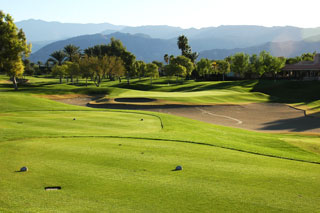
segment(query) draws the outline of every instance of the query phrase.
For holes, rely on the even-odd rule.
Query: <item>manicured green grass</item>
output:
[[[104,138],[85,138],[48,138],[13,141],[2,143],[0,147],[1,161],[0,185],[1,191],[0,204],[0,210],[16,212],[219,212],[223,211],[252,212],[289,211],[308,212],[318,212],[320,199],[319,165],[270,158],[217,148],[182,143],[176,144],[166,141],[162,141]],[[45,186],[62,186],[62,191],[44,191]],[[29,173],[18,173],[14,171],[25,165],[29,167]],[[170,171],[178,165],[183,165],[183,171]]]
[[[244,151],[295,159],[313,161],[318,161],[318,156],[312,154],[301,150],[286,143],[277,135],[254,132],[226,127],[211,125],[190,119],[157,113],[145,112],[138,112],[115,110],[99,110],[83,107],[73,106],[35,97],[29,95],[4,93],[0,93],[0,100],[5,100],[3,106],[9,105],[9,108],[3,107],[1,115],[0,126],[3,127],[0,133],[1,138],[6,140],[29,137],[60,136],[106,136],[131,137],[172,140],[200,143],[204,143],[216,146],[242,150]],[[14,133],[19,129],[19,134]]]
[[[188,101],[201,103],[207,101],[228,102],[223,97],[230,97],[228,101],[249,102],[264,101],[267,96],[249,92],[258,82],[227,83],[230,85],[219,89],[221,83],[192,82],[164,87],[165,80],[155,81],[159,86],[145,92],[118,87],[116,82],[105,82],[99,90],[91,86],[87,89],[73,85],[52,84],[50,79],[33,78],[34,82],[17,92],[12,92],[7,84],[0,84],[0,212],[219,212],[223,211],[252,212],[291,211],[306,212],[318,212],[320,199],[320,137],[289,134],[267,134],[208,124],[185,118],[150,112],[93,109],[64,104],[33,96],[41,94],[55,94],[94,93],[103,93],[112,97],[162,97],[171,100]],[[45,186],[62,186],[62,191],[44,191]],[[23,166],[27,166],[30,170],[25,173],[16,172]],[[183,165],[183,171],[171,171],[178,165]],[[132,87],[141,83],[137,82]]]

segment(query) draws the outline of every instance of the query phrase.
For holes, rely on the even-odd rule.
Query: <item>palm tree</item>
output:
[[[169,57],[168,54],[165,54],[164,56],[164,60],[168,65],[169,61]]]
[[[80,55],[80,47],[75,46],[75,45],[70,44],[66,46],[65,46],[63,50],[63,51],[67,56],[68,60],[72,62],[74,57],[77,55]]]
[[[192,63],[196,63],[195,62],[199,55],[197,52],[193,52],[193,53],[188,54],[188,56],[192,62]]]
[[[190,52],[191,52],[191,49],[188,43],[188,40],[186,36],[182,35],[178,37],[178,41],[177,44],[179,49],[181,50],[181,54],[185,56]]]
[[[37,61],[37,63],[39,67],[39,70],[42,64],[42,62],[41,61]]]
[[[62,64],[66,57],[66,54],[61,50],[57,51],[54,51],[50,56],[52,60],[58,63],[58,65],[62,65]]]

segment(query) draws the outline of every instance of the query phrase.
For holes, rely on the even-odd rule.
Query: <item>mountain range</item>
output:
[[[299,56],[304,53],[313,53],[314,51],[319,52],[320,48],[320,41],[301,40],[301,41],[274,42],[268,42],[261,45],[244,48],[226,49],[216,49],[208,50],[200,52],[200,58],[219,59],[223,59],[231,55],[241,52],[249,54],[258,54],[264,50],[271,53],[271,55],[280,57],[281,56],[288,57],[292,57]],[[320,38],[320,36],[317,37]]]
[[[127,49],[129,51],[136,55],[137,60],[142,60],[148,62],[150,62],[154,60],[158,60],[162,61],[164,54],[176,55],[179,54],[179,51],[176,44],[176,40],[170,39],[172,40],[157,39],[151,38],[145,35],[141,34],[131,35],[132,34],[122,33],[117,32],[107,35],[99,34],[79,36],[64,40],[58,41],[52,43],[47,45],[34,53],[29,57],[30,60],[35,62],[40,61],[45,62],[53,51],[60,50],[65,46],[69,44],[72,44],[76,46],[79,46],[81,50],[94,46],[94,45],[105,44],[109,43],[110,39],[113,37],[122,41],[123,44]]]
[[[31,19],[25,21],[17,22],[16,25],[26,33],[27,38],[33,45],[33,53],[30,58],[33,61],[45,61],[53,51],[61,49],[66,45],[71,43],[78,46],[82,49],[98,44],[108,43],[110,38],[114,37],[121,40],[128,50],[134,53],[139,60],[144,60],[148,62],[154,60],[162,60],[164,54],[178,54],[177,41],[177,37],[182,34],[187,36],[192,50],[200,53],[200,57],[207,57],[213,59],[220,59],[237,52],[258,53],[263,50],[269,51],[276,56],[281,56],[292,57],[305,52],[311,52],[319,50],[320,28],[278,27],[248,26],[226,26],[212,27],[197,29],[196,28],[184,29],[178,27],[164,26],[144,26],[134,27],[113,25],[108,23],[98,24],[79,24],[52,22]]]

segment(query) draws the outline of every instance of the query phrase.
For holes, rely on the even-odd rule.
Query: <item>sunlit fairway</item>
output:
[[[92,87],[52,84],[56,79],[40,79],[32,78],[29,86],[23,87],[17,92],[12,92],[9,84],[1,82],[0,93],[0,212],[217,212],[221,211],[238,212],[293,212],[320,212],[320,137],[294,134],[269,134],[213,125],[185,118],[159,113],[136,111],[94,109],[68,105],[38,97],[45,94],[100,94],[110,97],[150,97],[173,101],[185,101],[191,103],[231,102],[238,103],[271,101],[272,96],[257,92],[250,92],[257,82],[231,86],[212,90],[207,87],[216,87],[218,83],[187,82],[182,85],[173,85],[165,87],[166,80],[161,81],[163,88],[155,87],[146,91],[137,88],[133,90],[112,82],[106,82],[98,89]],[[47,186],[61,186],[61,190],[53,191],[45,191]],[[15,172],[24,166],[28,166],[29,172]],[[172,171],[178,165],[184,166],[182,171]]]

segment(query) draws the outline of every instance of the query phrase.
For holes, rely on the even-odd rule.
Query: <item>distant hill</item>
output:
[[[251,26],[221,26],[214,28],[205,28],[201,29],[199,33],[195,35],[190,38],[190,44],[198,51],[213,49],[228,49],[241,48],[253,46],[260,45],[267,42],[280,42],[293,40],[294,41],[298,41],[303,39],[304,37],[301,32],[304,29],[293,27],[273,27]],[[319,28],[317,34],[320,34],[320,28]]]
[[[223,59],[228,56],[232,55],[238,52],[243,52],[249,54],[258,54],[262,51],[265,50],[269,52],[275,56],[294,57],[302,54],[303,53],[311,52],[317,51],[315,52],[320,52],[320,35],[314,36],[300,41],[296,41],[274,42],[268,42],[264,44],[245,48],[223,49],[214,49],[200,52],[199,58],[219,59]]]
[[[186,30],[179,27],[173,27],[165,25],[154,26],[151,25],[147,26],[129,27],[125,27],[118,31],[123,33],[138,34],[146,34],[152,37],[152,38],[169,39],[175,38],[182,34],[186,34],[186,31],[198,31],[195,29],[188,29]],[[108,31],[105,31],[101,33],[105,33]]]
[[[230,25],[228,26],[211,27],[198,29],[193,28],[187,29],[183,29],[178,27],[162,26],[151,26],[129,27],[125,27],[120,30],[120,32],[133,34],[138,33],[147,34],[154,38],[169,39],[176,38],[180,35],[186,35],[193,50],[198,52],[201,51],[213,49],[228,49],[241,48],[259,45],[269,42],[299,41],[309,37],[319,35],[320,33],[320,28],[302,28],[286,26],[287,27],[274,27],[252,26],[243,25],[235,26]]]
[[[79,36],[64,40],[54,42],[50,44],[45,46],[36,52],[32,54],[29,59],[35,62],[40,61],[45,62],[49,57],[51,53],[57,50],[63,49],[63,47],[69,44],[73,44],[80,47],[83,50],[89,47],[100,44],[106,44],[110,42],[110,38],[114,37],[121,40],[124,45],[127,49],[129,51],[136,55],[137,60],[142,60],[148,62],[155,60],[163,61],[163,57],[165,53],[177,55],[179,51],[176,44],[176,39],[171,39],[167,40],[150,38],[148,35],[138,34],[134,35],[125,33],[111,33],[113,34],[105,35],[99,34]]]
[[[187,36],[193,51],[200,52],[200,57],[220,59],[237,52],[258,53],[263,50],[270,51],[273,55],[290,57],[298,55],[305,52],[319,51],[320,33],[320,28],[301,28],[288,26],[284,27],[242,26],[226,26],[212,27],[197,29],[193,28],[187,29],[162,25],[164,26],[148,26],[132,27],[112,25],[108,23],[98,24],[77,24],[53,22],[47,22],[33,19],[25,21],[17,22],[17,26],[25,31],[27,36],[27,40],[33,42],[33,53],[30,58],[34,61],[46,61],[53,51],[61,49],[66,45],[71,43],[81,47],[83,49],[97,44],[108,43],[110,38],[113,37],[120,39],[130,52],[135,54],[139,60],[143,60],[148,62],[154,60],[162,60],[163,54],[180,54],[176,44],[177,37],[182,34]]]
[[[100,33],[105,34],[111,34],[117,32],[144,35],[147,37],[162,39],[172,39],[176,38],[180,35],[186,35],[193,50],[199,52],[214,49],[225,49],[244,48],[261,45],[270,42],[299,41],[320,34],[320,28],[301,28],[288,26],[282,27],[274,27],[252,26],[241,25],[237,26],[228,25],[226,26],[210,27],[198,29],[193,28],[187,29],[163,25],[161,26],[144,26],[132,27],[113,25],[108,23],[98,24],[79,24],[52,22],[31,19],[26,21],[17,22],[16,25],[24,30],[27,36],[27,41],[34,43],[34,47],[33,52],[42,47],[46,41],[55,41],[74,37],[84,35]]]
[[[50,22],[39,20],[30,19],[30,20],[21,21],[15,23],[19,29],[21,27],[26,34],[28,42],[51,41],[61,40],[64,39],[81,35],[94,34],[99,33],[103,31],[108,29],[110,33],[120,30],[124,27],[122,26],[118,26],[107,23],[97,24],[76,24],[70,23]]]
[[[31,42],[32,44],[32,51],[33,53],[37,51],[43,47],[53,42],[54,42],[54,40],[52,41],[37,41]]]
[[[144,34],[136,34],[134,35],[126,33],[120,33],[118,32],[107,35],[99,34],[79,36],[64,40],[54,42],[45,46],[30,56],[30,60],[35,62],[40,61],[45,62],[51,53],[57,50],[63,49],[63,47],[69,44],[73,44],[80,47],[83,50],[88,47],[100,44],[106,44],[110,42],[110,38],[114,37],[121,40],[124,45],[131,52],[136,55],[137,60],[142,60],[148,62],[150,62],[154,60],[163,61],[164,54],[175,55],[181,54],[176,43],[177,38],[171,39],[156,39]],[[261,51],[266,50],[275,56],[294,57],[302,54],[303,53],[316,51],[320,53],[320,34],[300,41],[269,42],[260,45],[243,48],[223,49],[215,49],[203,51],[200,52],[199,58],[222,59],[238,52],[242,52],[250,54],[259,54]]]

